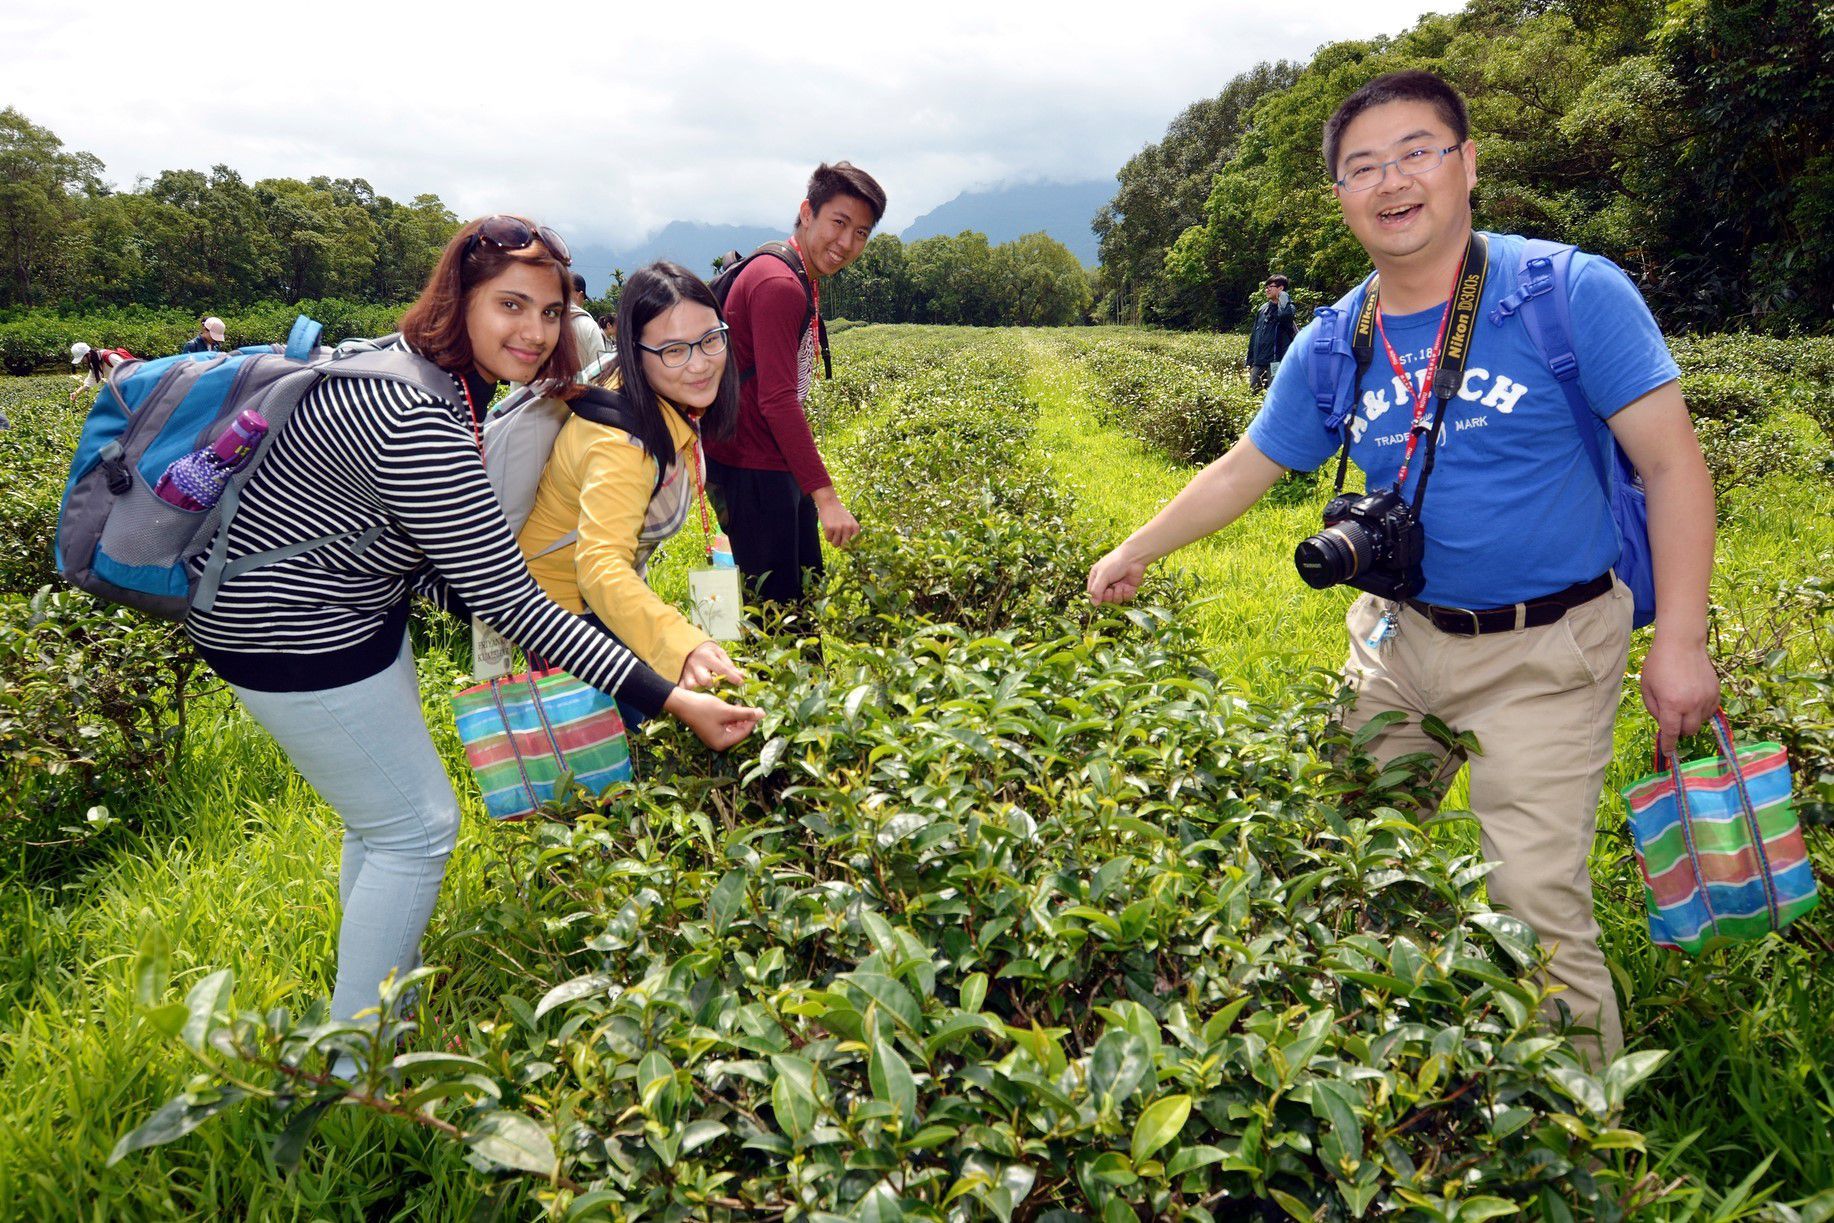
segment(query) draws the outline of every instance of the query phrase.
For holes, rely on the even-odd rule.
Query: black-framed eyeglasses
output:
[[[1461,145],[1455,144],[1441,149],[1430,147],[1414,148],[1394,159],[1360,165],[1351,169],[1341,178],[1334,180],[1336,186],[1348,192],[1358,192],[1374,188],[1385,180],[1387,167],[1394,166],[1401,175],[1416,176],[1430,172],[1440,166],[1446,156],[1456,151]]]
[[[691,358],[693,350],[698,347],[703,354],[711,358],[719,356],[725,352],[728,346],[728,326],[722,322],[694,341],[677,341],[657,347],[637,342],[637,348],[656,355],[665,368],[679,368],[686,365]]]
[[[555,231],[544,225],[532,225],[519,217],[506,214],[499,214],[485,218],[467,240],[473,246],[481,241],[506,252],[522,250],[539,240],[556,259],[564,265],[571,265],[570,250],[565,242]]]

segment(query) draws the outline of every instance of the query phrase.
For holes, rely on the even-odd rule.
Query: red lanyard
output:
[[[805,275],[810,285],[812,310],[810,327],[811,335],[817,335],[820,317],[820,293],[819,282],[808,270],[808,264],[797,240],[793,235],[789,239],[789,244],[796,252],[803,265]]]
[[[702,460],[698,432],[691,443],[690,459],[692,466],[692,477],[701,515],[705,548],[710,562],[714,552],[710,518],[704,491],[704,482],[702,478]]]
[[[465,378],[459,376],[457,380],[467,409],[467,420],[471,427],[474,434],[474,440],[482,460],[484,454],[481,437],[481,432],[472,396]]]
[[[1430,355],[1424,383],[1417,385],[1410,378],[1399,357],[1386,335],[1380,308],[1376,313],[1376,327],[1389,362],[1401,384],[1407,387],[1414,402],[1414,411],[1403,459],[1394,485],[1398,492],[1403,486],[1421,434],[1421,425],[1438,373],[1454,302],[1463,274],[1463,264],[1457,270],[1443,310],[1436,339]]]

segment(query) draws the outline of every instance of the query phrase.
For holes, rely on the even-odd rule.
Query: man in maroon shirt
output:
[[[812,384],[817,353],[825,353],[819,311],[819,283],[857,260],[885,208],[885,193],[873,178],[847,161],[819,166],[811,178],[788,244],[787,258],[768,255],[748,260],[724,300],[733,360],[742,379],[738,423],[732,439],[706,442],[708,485],[738,566],[757,600],[789,604],[801,598],[806,581],[822,575],[821,538],[845,547],[861,529],[838,495],[813,438],[803,406]],[[806,284],[793,262],[811,278]]]

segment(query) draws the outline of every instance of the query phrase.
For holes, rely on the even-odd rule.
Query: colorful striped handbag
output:
[[[1656,771],[1623,788],[1636,850],[1645,880],[1651,938],[1658,945],[1696,954],[1719,941],[1758,938],[1810,912],[1818,902],[1817,887],[1798,822],[1791,808],[1791,778],[1783,747],[1769,741],[1735,749],[1730,726],[1721,710],[1711,720],[1719,755],[1682,764],[1656,757]]]
[[[634,773],[624,725],[614,698],[560,670],[547,668],[490,679],[456,693],[452,698],[458,731],[491,818],[522,819],[553,798],[557,782],[566,774],[592,794]]]

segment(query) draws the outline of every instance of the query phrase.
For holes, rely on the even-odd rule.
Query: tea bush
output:
[[[48,377],[7,381],[0,391],[0,408],[13,424],[0,433],[0,477],[9,492],[0,502],[0,759],[0,787],[10,798],[0,815],[0,855],[27,878],[67,875],[109,834],[133,827],[180,750],[188,698],[195,683],[195,656],[177,629],[57,588],[52,552],[57,512],[83,414],[66,402],[68,381]]]
[[[68,346],[78,340],[100,347],[122,347],[146,359],[174,353],[197,333],[198,317],[180,310],[156,310],[146,307],[124,307],[112,310],[66,315],[42,311],[20,313],[0,323],[0,368],[13,375],[70,369]],[[305,300],[295,303],[263,302],[222,313],[229,347],[283,342],[297,315],[305,314],[324,324],[326,340],[375,336],[393,331],[404,307],[334,299]]]
[[[1183,346],[1161,344],[1158,351],[1123,340],[1102,340],[1078,354],[1099,395],[1098,408],[1100,419],[1181,461],[1202,464],[1218,457],[1236,442],[1258,409],[1260,397],[1249,391],[1244,368],[1233,362],[1219,369],[1214,363],[1192,364],[1172,354]]]
[[[0,413],[9,419],[12,427],[0,432],[0,479],[5,480],[6,494],[0,501],[0,593],[28,593],[55,579],[52,551],[57,512],[84,414],[65,400],[71,384],[61,378],[7,379],[0,387]]]
[[[153,622],[124,608],[109,607],[80,592],[45,589],[34,596],[0,595],[0,786],[8,797],[0,812],[0,854],[25,880],[60,876],[82,863],[103,833],[136,827],[157,795],[160,782],[182,751],[188,706],[199,676],[196,656],[178,626]]]
[[[807,634],[757,638],[743,660],[767,719],[749,742],[716,762],[673,725],[645,734],[646,777],[560,808],[513,857],[511,893],[476,921],[480,952],[510,965],[525,988],[453,1050],[395,1053],[408,1024],[334,1025],[307,1014],[238,1012],[227,971],[200,980],[183,1003],[163,1002],[164,951],[150,943],[136,968],[150,1020],[187,1042],[208,1071],[119,1145],[116,1157],[179,1137],[228,1107],[260,1099],[287,1119],[273,1156],[294,1162],[315,1122],[335,1104],[383,1110],[467,1144],[478,1164],[533,1177],[556,1218],[1047,1219],[1274,1217],[1481,1219],[1525,1209],[1558,1218],[1644,1215],[1677,1193],[1622,1120],[1626,1097],[1664,1056],[1644,1049],[1593,1075],[1538,1017],[1540,950],[1524,927],[1479,900],[1485,866],[1411,817],[1427,796],[1421,759],[1379,767],[1339,725],[1336,679],[1309,676],[1262,701],[1243,701],[1210,681],[1192,631],[1167,609],[1094,610],[1076,598],[1085,559],[1053,529],[1062,494],[1048,497],[1022,456],[1032,409],[998,351],[951,355],[895,392],[873,393],[836,451],[864,510],[889,527],[838,566]],[[354,1089],[325,1076],[327,1052],[356,1050],[373,1066]]]

